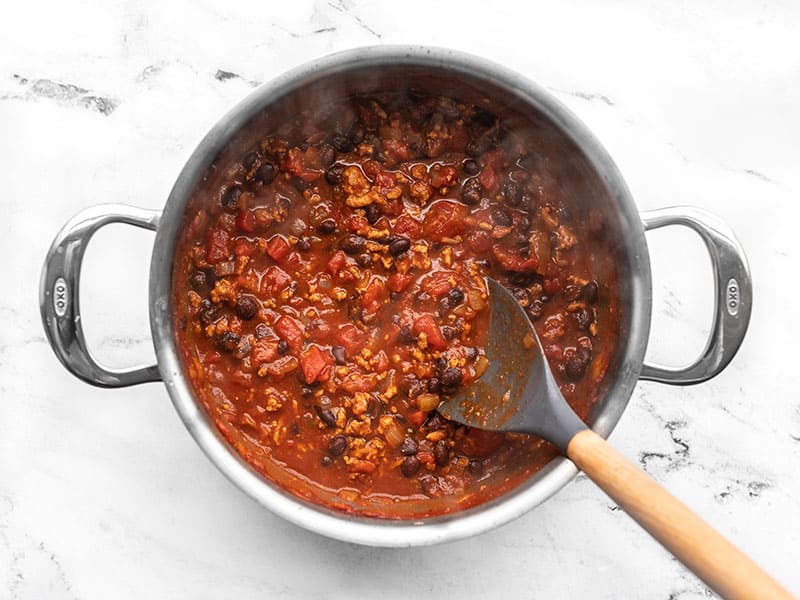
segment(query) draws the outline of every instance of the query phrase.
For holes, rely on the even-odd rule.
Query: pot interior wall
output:
[[[264,95],[265,101],[244,125],[224,132],[226,143],[213,158],[210,168],[196,169],[203,177],[193,183],[190,204],[179,209],[183,216],[202,209],[202,205],[191,205],[213,194],[227,174],[221,167],[233,162],[258,143],[266,132],[273,131],[311,106],[318,107],[319,118],[324,119],[343,97],[359,94],[404,93],[443,95],[481,106],[501,117],[508,129],[535,142],[530,149],[558,180],[570,206],[579,220],[587,223],[600,217],[597,238],[597,256],[611,252],[614,257],[611,268],[608,261],[590,258],[595,277],[602,281],[616,281],[617,285],[600,299],[609,304],[616,320],[613,324],[617,346],[606,369],[606,374],[591,415],[591,424],[602,434],[608,434],[625,408],[642,359],[629,346],[632,339],[632,308],[640,263],[636,243],[631,242],[631,206],[620,206],[620,199],[627,202],[627,191],[616,173],[600,168],[579,146],[576,139],[558,125],[551,106],[539,104],[537,99],[483,73],[473,75],[461,67],[421,65],[377,65],[373,66],[329,68],[283,88],[278,96]],[[551,464],[508,495],[522,494],[553,470]],[[465,512],[481,511],[502,502],[505,496],[487,504]],[[202,417],[213,430],[213,424],[204,413]]]

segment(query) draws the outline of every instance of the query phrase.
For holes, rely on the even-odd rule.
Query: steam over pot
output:
[[[736,353],[748,326],[752,297],[751,282],[744,254],[729,227],[711,215],[690,207],[670,208],[639,214],[615,164],[583,124],[543,89],[515,73],[481,59],[446,49],[415,47],[375,47],[344,51],[304,65],[262,86],[221,119],[199,145],[180,174],[162,212],[109,204],[86,209],[67,223],[55,239],[45,262],[40,289],[41,314],[51,345],[64,366],[79,378],[97,386],[116,387],[163,380],[179,415],[199,446],[227,477],[266,508],[307,529],[341,540],[376,546],[413,546],[454,540],[492,529],[523,514],[565,486],[577,471],[566,458],[555,459],[523,485],[496,500],[452,515],[411,522],[382,520],[339,513],[299,500],[257,474],[218,433],[212,421],[194,397],[178,357],[172,319],[171,278],[176,241],[187,201],[211,162],[235,155],[256,141],[264,126],[294,113],[311,98],[322,102],[330,95],[385,92],[406,89],[453,97],[481,105],[487,98],[508,126],[533,127],[546,148],[549,160],[565,164],[572,193],[603,212],[608,237],[619,241],[614,250],[619,282],[620,342],[606,377],[604,398],[596,405],[590,424],[597,433],[607,437],[623,413],[638,378],[681,385],[702,382],[721,372]],[[115,221],[156,230],[149,282],[150,321],[158,365],[112,372],[96,363],[87,348],[80,321],[78,290],[81,261],[90,236],[99,228]],[[685,225],[703,238],[712,260],[717,302],[709,341],[701,357],[684,369],[669,369],[644,363],[651,316],[651,276],[645,231],[667,225]]]

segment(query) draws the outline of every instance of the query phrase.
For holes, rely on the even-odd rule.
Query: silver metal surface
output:
[[[744,338],[749,322],[752,306],[752,282],[744,251],[730,228],[715,215],[693,207],[679,206],[650,211],[642,214],[645,231],[671,225],[679,225],[688,227],[700,235],[710,255],[715,288],[714,301],[714,316],[710,333],[704,350],[699,358],[689,365],[681,368],[673,368],[645,363],[640,374],[641,379],[680,385],[700,383],[714,377],[726,367],[738,350]]]
[[[79,289],[82,259],[88,243],[93,235],[99,228],[112,223],[124,223],[152,230],[156,230],[161,213],[122,204],[105,204],[87,208],[67,222],[55,238],[46,257],[40,283],[40,309],[47,336],[57,357],[70,372],[88,383],[103,387],[121,387],[160,380],[158,367],[154,365],[121,370],[114,370],[103,367],[93,358],[87,346],[81,321],[79,298]]]
[[[399,547],[439,543],[475,535],[515,519],[553,495],[573,478],[577,471],[572,463],[562,457],[554,460],[517,489],[493,501],[456,514],[410,522],[382,520],[332,511],[296,498],[260,476],[222,438],[193,393],[177,352],[172,315],[171,290],[174,250],[188,200],[211,163],[224,151],[233,137],[267,108],[297,97],[307,102],[306,90],[338,88],[368,92],[373,82],[384,81],[397,87],[404,84],[406,72],[438,93],[455,94],[472,89],[513,106],[517,110],[536,115],[573,146],[598,187],[598,199],[619,244],[615,263],[620,276],[620,342],[603,397],[589,425],[606,438],[620,418],[638,379],[648,340],[652,297],[650,267],[642,222],[623,179],[610,157],[588,129],[570,112],[541,87],[507,69],[475,57],[445,49],[413,46],[380,46],[346,51],[306,64],[261,86],[221,119],[197,147],[180,174],[167,201],[156,234],[150,270],[150,310],[152,334],[160,372],[175,407],[191,435],[213,463],[239,488],[270,510],[293,523],[326,536],[366,545]],[[42,280],[42,312],[48,334],[61,361],[79,377],[105,386],[157,379],[152,366],[133,378],[100,369],[90,358],[77,328],[69,325],[61,336],[49,289],[61,275],[72,286],[65,309],[72,323],[79,318],[76,291],[65,269],[50,265],[51,255]],[[140,227],[146,221],[154,227],[157,217],[118,208]],[[85,356],[79,369],[67,357],[75,355]],[[88,238],[78,236],[79,253]],[[58,239],[53,248],[65,247]],[[69,269],[74,279],[78,269]]]

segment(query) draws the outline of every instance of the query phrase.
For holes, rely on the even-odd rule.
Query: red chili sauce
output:
[[[572,211],[545,158],[533,151],[534,141],[514,134],[490,111],[449,98],[400,94],[346,98],[323,120],[302,112],[263,137],[237,160],[212,166],[220,185],[190,202],[178,246],[172,284],[177,341],[193,390],[223,436],[254,469],[295,496],[335,509],[384,518],[418,518],[454,512],[489,501],[521,484],[556,455],[551,445],[526,435],[485,432],[449,422],[435,411],[442,397],[481,376],[488,364],[484,351],[490,312],[483,276],[492,276],[510,289],[534,323],[562,392],[584,420],[597,398],[616,338],[611,268],[591,270],[588,252],[600,225],[596,214]]]

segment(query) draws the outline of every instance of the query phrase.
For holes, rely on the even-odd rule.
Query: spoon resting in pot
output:
[[[482,377],[445,400],[438,411],[448,418],[475,428],[533,434],[552,443],[662,545],[715,591],[726,598],[793,598],[784,588],[719,533],[586,426],[568,405],[553,377],[535,331],[523,309],[503,286],[491,278],[487,278],[492,313],[486,354],[490,365]]]

